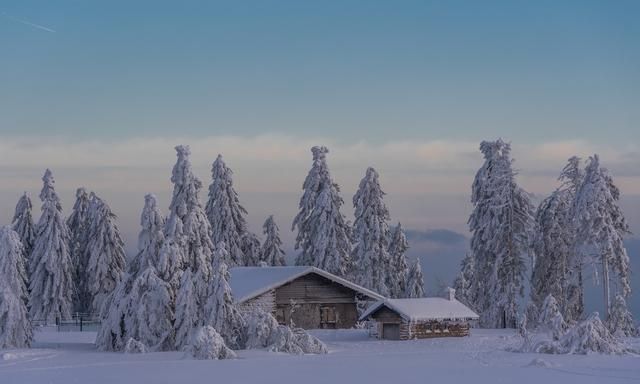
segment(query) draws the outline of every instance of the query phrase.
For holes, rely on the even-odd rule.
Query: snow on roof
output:
[[[318,268],[307,266],[284,266],[280,267],[235,267],[230,269],[231,278],[230,283],[235,302],[241,303],[256,297],[264,293],[288,283],[302,276],[313,273],[324,277],[334,282],[347,287],[373,299],[378,300],[384,299],[384,297],[372,291]]]
[[[406,320],[412,321],[429,320],[452,319],[479,319],[478,315],[462,303],[454,299],[452,300],[436,297],[428,298],[402,299],[387,299],[379,301],[368,308],[360,318],[361,320],[368,317],[384,306],[397,313]]]

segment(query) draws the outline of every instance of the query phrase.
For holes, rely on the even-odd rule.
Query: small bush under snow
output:
[[[132,354],[139,353],[147,353],[147,349],[144,343],[132,338],[131,339],[130,337],[126,343],[124,351],[126,353]]]
[[[599,314],[596,311],[585,320],[568,329],[557,341],[542,341],[536,344],[533,348],[533,352],[555,354],[587,354],[591,353],[614,354],[624,354],[637,352],[627,346],[620,340],[612,335],[599,318]]]
[[[319,340],[304,330],[297,328],[293,330],[287,326],[279,325],[276,320],[272,315],[261,310],[256,310],[248,315],[246,319],[246,347],[250,349],[254,348],[265,348],[270,351],[294,354],[324,354],[328,351],[325,345]]]
[[[549,368],[554,366],[554,364],[545,360],[538,358],[536,358],[532,360],[527,366],[532,367]]]
[[[188,352],[193,358],[201,360],[209,360],[228,359],[235,358],[236,354],[230,349],[226,345],[222,337],[212,326],[206,326],[198,329],[195,333],[190,344],[187,348]]]

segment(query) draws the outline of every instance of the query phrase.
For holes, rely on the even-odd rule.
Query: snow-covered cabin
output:
[[[381,300],[370,306],[361,316],[359,320],[370,320],[376,323],[375,332],[378,338],[396,340],[406,340],[416,338],[449,337],[460,337],[469,335],[470,321],[476,320],[480,317],[469,308],[455,299],[455,290],[449,288],[446,298],[435,297],[408,299],[387,299]]]
[[[305,329],[334,328],[351,328],[358,322],[358,304],[383,300],[383,296],[318,268],[303,266],[284,266],[282,267],[236,267],[230,269],[231,278],[230,284],[235,301],[241,312],[248,312],[256,308],[260,308],[274,315],[280,324],[294,325]]]

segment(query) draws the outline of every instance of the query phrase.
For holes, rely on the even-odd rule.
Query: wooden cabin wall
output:
[[[242,303],[238,306],[239,311],[244,314],[248,314],[257,309],[261,309],[266,312],[275,315],[276,307],[275,291],[272,290],[259,296],[249,300]]]
[[[469,326],[468,322],[456,321],[422,321],[418,322],[412,322],[409,324],[410,332],[409,338],[423,338],[446,337],[461,337],[469,335]]]
[[[301,277],[275,290],[275,304],[277,317],[280,322],[289,325],[292,319],[295,326],[307,329],[328,328],[352,328],[358,320],[358,315],[355,298],[356,292],[321,276],[313,274],[309,274]],[[294,307],[292,312],[292,303]]]
[[[453,321],[449,320],[435,321],[407,321],[398,314],[387,307],[383,307],[371,315],[371,319],[377,322],[377,334],[378,338],[382,338],[384,324],[400,324],[400,340],[406,340],[416,338],[455,337],[469,336],[469,323],[465,321]]]

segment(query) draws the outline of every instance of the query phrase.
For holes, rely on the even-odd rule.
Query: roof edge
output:
[[[234,298],[234,301],[238,304],[240,304],[257,297],[267,292],[280,287],[296,279],[311,273],[315,273],[332,281],[360,293],[364,295],[380,301],[385,301],[385,297],[371,290],[319,268],[311,266],[307,266],[306,268],[281,280],[261,288],[242,297]]]

